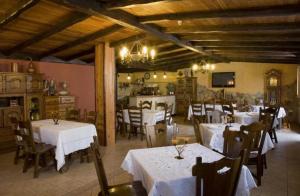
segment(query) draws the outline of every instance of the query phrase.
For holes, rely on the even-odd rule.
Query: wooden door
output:
[[[26,92],[25,81],[25,75],[21,74],[7,74],[5,77],[5,92],[8,93],[24,93]]]
[[[27,92],[29,93],[38,92],[42,92],[43,88],[43,78],[41,74],[30,74],[28,75],[27,76]]]

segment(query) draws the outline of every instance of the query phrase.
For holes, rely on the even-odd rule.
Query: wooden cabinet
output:
[[[20,120],[24,119],[21,117],[23,116],[22,113],[23,108],[19,107],[21,106],[18,106],[14,107],[9,107],[2,110],[3,112],[3,127],[6,128],[10,128],[11,126],[10,119],[11,117],[15,117],[19,120]]]
[[[41,74],[29,74],[27,75],[26,76],[26,89],[27,93],[29,93],[42,92],[43,88],[43,75]]]
[[[38,120],[42,119],[43,115],[44,104],[43,103],[44,99],[43,98],[43,94],[39,93],[28,93],[30,94],[26,94],[26,111],[25,115],[26,119],[34,120]]]
[[[45,105],[45,118],[52,118],[53,113],[58,112],[61,119],[65,119],[66,117],[66,113],[68,109],[74,109],[75,107],[75,101],[76,101],[74,96],[45,96],[45,101],[44,99]]]
[[[4,79],[3,75],[0,75],[0,93],[3,93],[4,91]]]
[[[187,113],[189,102],[190,99],[195,100],[197,100],[197,78],[195,77],[184,77],[182,78],[177,78],[176,93],[176,113],[179,114],[183,114]]]
[[[24,74],[19,74],[13,73],[15,74],[5,74],[5,93],[25,93],[26,91],[26,85],[25,81],[26,79]]]

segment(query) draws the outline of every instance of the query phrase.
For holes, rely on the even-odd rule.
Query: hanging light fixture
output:
[[[202,60],[198,63],[194,63],[192,66],[192,70],[195,71],[199,71],[204,74],[207,73],[209,73],[215,70],[215,64],[212,63],[207,60]]]
[[[154,72],[153,78],[156,79],[157,77],[156,72]]]
[[[144,44],[139,40],[138,40],[134,42],[130,48],[130,49],[126,46],[124,46],[120,49],[119,54],[121,61],[122,64],[128,64],[136,62],[139,62],[144,63],[148,61],[149,62],[153,62],[156,56],[156,52],[154,48],[151,48],[145,44]]]
[[[127,80],[131,80],[131,77],[129,73],[128,72]]]
[[[166,79],[167,77],[166,72],[164,72],[163,78]]]

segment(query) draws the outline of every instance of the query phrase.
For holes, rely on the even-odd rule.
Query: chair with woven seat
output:
[[[18,162],[20,158],[24,158],[24,149],[25,143],[22,139],[22,134],[19,128],[19,122],[17,118],[15,117],[11,117],[10,119],[11,129],[14,132],[15,136],[16,148],[16,152],[14,160],[14,164],[18,164]],[[23,151],[22,155],[20,155],[20,152]]]
[[[279,112],[279,107],[269,107],[264,109],[260,108],[259,113],[259,119],[261,122],[264,118],[264,116],[269,115],[271,118],[271,124],[270,122],[269,127],[267,127],[269,135],[270,135],[271,139],[275,141],[275,143],[279,143],[278,142],[276,131],[275,122]]]
[[[233,123],[234,123],[234,108],[232,104],[233,103],[223,102],[222,105],[222,111],[227,114],[227,116],[231,117],[230,118],[230,122]]]
[[[153,127],[145,126],[146,131],[146,135],[147,147],[150,148],[155,147],[159,147],[168,146],[169,143],[168,142],[167,130],[164,124],[157,124]]]
[[[141,101],[140,103],[140,107],[143,109],[147,109],[151,110],[152,108],[152,101]]]
[[[192,175],[196,177],[196,196],[234,196],[237,188],[238,182],[242,167],[242,162],[243,158],[241,156],[233,159],[226,157],[222,158],[221,160],[210,163],[203,163],[201,157],[196,157],[196,163],[192,169]]]
[[[127,124],[125,123],[124,114],[124,109],[122,104],[117,104],[116,111],[116,118],[117,122],[116,133],[118,133],[122,135],[126,135],[124,134],[127,133]]]
[[[212,122],[212,118],[211,114],[214,110],[215,112],[215,101],[213,100],[208,101],[204,102],[204,108],[206,117],[206,121],[207,123],[211,123]]]
[[[203,110],[203,106],[202,102],[197,101],[193,101],[192,103],[191,101],[192,112],[193,118],[195,118],[199,119],[200,122],[203,123],[207,120],[206,119],[205,112]]]
[[[24,162],[23,171],[24,173],[28,171],[30,159],[33,158],[34,162],[34,178],[37,178],[39,175],[41,157],[44,161],[46,158],[47,153],[49,154],[53,161],[51,165],[46,165],[46,167],[54,166],[55,167],[56,166],[55,155],[55,146],[49,144],[39,143],[35,143],[34,141],[32,129],[30,121],[20,121],[19,124],[18,122],[20,131],[19,132],[21,137],[24,142],[25,155]]]
[[[249,125],[243,125],[240,127],[240,131],[248,133],[253,141],[251,141],[252,146],[251,147],[249,157],[247,163],[249,165],[256,165],[256,173],[255,178],[256,176],[258,186],[262,185],[261,184],[261,178],[263,175],[263,168],[264,164],[266,167],[266,155],[262,153],[263,146],[264,144],[267,131],[264,124],[256,122]]]
[[[97,112],[95,111],[87,111],[85,108],[84,113],[84,122],[87,123],[93,124],[96,125],[97,116]]]
[[[73,121],[77,121],[78,123],[81,119],[80,118],[80,109],[67,109],[66,114],[66,120]]]
[[[97,138],[94,137],[94,143],[91,143],[92,154],[96,171],[97,173],[98,180],[101,190],[98,195],[101,196],[144,196],[148,195],[142,184],[140,181],[135,181],[131,183],[123,184],[116,185],[112,186],[109,185],[108,182],[105,172],[100,151],[99,145],[97,143]]]
[[[203,144],[202,136],[201,134],[199,124],[200,126],[200,122],[198,118],[194,118],[192,119],[194,131],[197,143],[201,144],[202,146]]]
[[[144,131],[145,127],[143,124],[143,113],[142,108],[140,108],[133,106],[134,107],[129,107],[128,111],[130,123],[130,131],[128,137],[128,139],[130,139],[132,134],[136,135],[136,137],[139,133],[141,136],[141,140],[143,140],[143,136],[145,135]]]

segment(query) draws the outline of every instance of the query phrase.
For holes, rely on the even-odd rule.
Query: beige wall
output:
[[[285,64],[278,64],[256,63],[233,62],[231,63],[222,63],[216,64],[215,72],[235,72],[236,79],[235,80],[236,83],[235,88],[226,88],[226,92],[234,92],[247,93],[254,94],[258,92],[263,93],[264,89],[264,74],[271,69],[279,69],[282,73],[282,85],[287,85],[292,83],[296,81],[297,75],[297,65]],[[198,71],[195,75],[198,79],[198,84],[203,85],[211,89],[211,74],[203,74]],[[219,88],[214,88],[212,89],[216,90]]]

